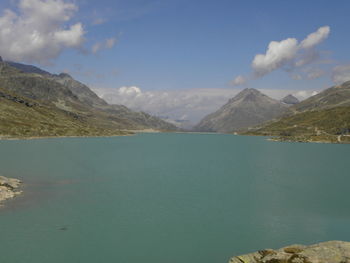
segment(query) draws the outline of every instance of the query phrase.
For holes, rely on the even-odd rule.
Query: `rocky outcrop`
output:
[[[254,253],[238,256],[234,257],[230,259],[229,263],[350,263],[350,242],[336,241],[330,241],[309,246],[299,245],[294,245],[282,248],[277,250],[269,249],[262,250]]]
[[[18,189],[21,183],[21,181],[17,179],[4,177],[5,176],[0,176],[0,203],[5,200],[8,199],[14,198],[17,195],[21,193],[22,193],[22,191],[18,191]]]
[[[0,98],[4,98],[14,102],[23,104],[28,107],[32,107],[37,105],[37,103],[32,102],[24,100],[18,97],[10,95],[11,94],[7,94],[1,91],[0,92]]]

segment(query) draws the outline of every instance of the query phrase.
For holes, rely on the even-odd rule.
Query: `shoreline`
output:
[[[252,134],[248,133],[244,134],[240,133],[235,134],[237,135],[246,136],[254,136],[267,137],[267,139],[266,140],[274,142],[281,142],[302,143],[308,143],[329,144],[334,144],[343,145],[350,144],[350,140],[341,140],[337,135],[337,140],[333,140],[329,139],[330,140],[318,138],[318,140],[312,140],[317,138],[307,137],[303,137],[295,136],[285,137],[276,135],[258,134]]]
[[[147,129],[143,130],[121,130],[121,132],[125,132],[125,134],[113,135],[84,135],[78,136],[80,135],[68,136],[31,136],[27,137],[13,136],[0,136],[0,141],[23,140],[30,140],[49,139],[72,138],[108,138],[124,136],[133,136],[137,134],[144,133],[167,133],[167,131],[163,131],[151,129]],[[350,144],[350,142],[346,141],[342,141],[320,140],[321,141],[303,139],[297,138],[287,138],[276,136],[248,134],[243,134],[235,132],[236,133],[228,133],[206,132],[177,131],[173,131],[170,133],[181,134],[185,134],[214,135],[230,135],[249,136],[253,136],[268,137],[266,140],[273,142],[280,142],[303,143],[307,143],[330,144]]]
[[[23,191],[19,190],[18,189],[22,183],[22,181],[18,179],[13,178],[9,178],[2,176],[0,176],[0,208],[3,204],[3,200],[4,201],[15,198],[17,196],[21,194],[22,194]]]
[[[13,140],[27,140],[48,139],[69,138],[110,138],[115,137],[132,136],[141,133],[163,133],[167,131],[165,131],[150,129],[146,129],[142,130],[119,130],[120,132],[125,134],[107,135],[76,135],[68,136],[70,135],[56,136],[27,136],[29,137],[23,136],[18,136],[4,135],[0,135],[0,140],[6,141]]]
[[[271,137],[267,139],[269,141],[278,142],[282,142],[301,143],[309,143],[328,144],[332,144],[345,145],[350,143],[347,141],[340,141],[322,140],[311,140],[296,138],[291,138],[275,137]]]
[[[131,134],[115,135],[105,135],[97,136],[99,135],[93,136],[39,136],[21,137],[14,137],[8,136],[4,137],[0,136],[0,141],[3,140],[3,141],[18,140],[33,140],[46,139],[50,139],[69,138],[107,138],[114,137],[127,136],[131,136],[136,134],[131,132],[129,133]]]

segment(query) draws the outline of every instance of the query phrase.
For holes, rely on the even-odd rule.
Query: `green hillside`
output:
[[[131,134],[125,131],[121,131],[112,125],[109,127],[101,127],[91,122],[87,119],[66,111],[60,110],[56,108],[41,104],[34,100],[21,97],[0,88],[0,137],[34,137],[69,136],[107,136]]]
[[[329,88],[289,108],[294,113],[283,117],[276,121],[267,123],[263,126],[252,129],[247,132],[243,132],[243,134],[256,135],[275,136],[276,140],[300,141],[305,142],[309,141],[316,142],[325,142],[346,143],[350,143],[350,80],[340,85]]]
[[[291,107],[291,109],[297,112],[312,110],[317,110],[326,109],[343,106],[350,106],[350,80],[340,85],[334,86],[323,91],[318,94],[311,97]]]
[[[270,123],[263,127],[246,133],[245,134],[255,135],[276,136],[277,141],[278,140],[299,141],[304,142],[310,141],[315,142],[319,141],[320,142],[350,143],[350,106],[346,107],[338,107],[324,110],[310,111],[299,113],[289,117],[285,117],[275,122]]]

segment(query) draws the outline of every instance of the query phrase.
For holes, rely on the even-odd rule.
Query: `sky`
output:
[[[232,0],[113,0],[1,0],[0,5],[0,54],[4,59],[36,65],[55,73],[66,72],[87,85],[110,102],[124,104],[159,115],[165,112],[173,118],[187,118],[186,114],[197,120],[201,114],[209,113],[209,108],[203,109],[197,117],[185,112],[173,114],[167,104],[174,104],[173,109],[182,107],[183,98],[202,97],[198,105],[205,103],[217,106],[245,87],[267,90],[277,98],[289,92],[309,94],[350,79],[350,41],[348,15],[350,8],[350,0],[318,0],[300,1],[270,0],[262,1]],[[164,101],[162,107],[155,112],[151,107]],[[151,100],[149,94],[158,99]]]

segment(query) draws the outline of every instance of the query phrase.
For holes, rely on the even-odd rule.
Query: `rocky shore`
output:
[[[260,250],[260,251],[244,255],[234,257],[230,259],[229,263],[350,263],[350,242],[336,241],[330,241],[308,246],[300,245],[293,245],[279,249],[275,250],[271,249]]]
[[[2,201],[13,198],[18,195],[22,193],[23,192],[18,190],[18,189],[21,183],[21,181],[17,179],[4,177],[5,176],[0,176],[0,207]]]

